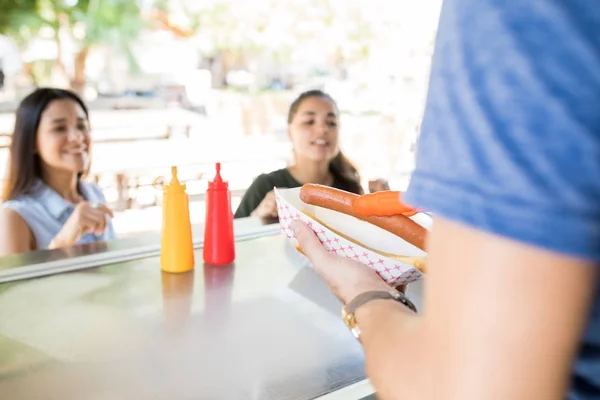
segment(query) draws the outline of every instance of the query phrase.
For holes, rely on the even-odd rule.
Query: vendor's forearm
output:
[[[402,304],[388,300],[375,300],[365,304],[356,311],[356,318],[361,331],[361,341],[365,349],[367,375],[377,389],[378,397],[384,400],[399,398],[403,399],[424,398],[423,369],[425,365],[421,349],[423,341],[421,318],[417,316]],[[402,355],[400,360],[398,354]]]

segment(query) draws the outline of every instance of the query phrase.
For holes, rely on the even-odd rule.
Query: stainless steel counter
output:
[[[239,238],[236,245],[237,259],[233,265],[223,267],[203,266],[201,251],[196,251],[196,271],[178,275],[162,273],[156,255],[32,279],[26,279],[0,284],[0,398],[13,400],[28,399],[220,399],[314,399],[364,380],[362,348],[350,334],[340,318],[340,304],[323,282],[280,234],[265,231],[260,238]],[[410,287],[411,297],[420,304],[420,284]],[[343,395],[349,399],[356,398],[349,391]]]

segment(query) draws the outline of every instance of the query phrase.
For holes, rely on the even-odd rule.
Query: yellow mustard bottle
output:
[[[181,184],[177,176],[177,166],[172,166],[171,171],[172,175],[171,182],[163,186],[163,213],[161,243],[161,252],[160,261],[162,270],[171,273],[180,273],[189,271],[193,269],[195,264],[189,208],[189,199],[185,190],[187,185]]]

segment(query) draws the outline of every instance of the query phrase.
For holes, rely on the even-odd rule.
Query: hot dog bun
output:
[[[361,243],[355,239],[349,236],[342,233],[328,225],[318,218],[311,214],[307,212],[304,213],[322,225],[326,226],[335,234],[355,244],[377,253],[385,257],[393,259],[401,262],[405,264],[411,265],[419,270],[424,273],[426,272],[426,256],[403,256],[381,251],[365,245],[364,243]],[[298,244],[296,248],[300,253],[305,254]]]
[[[404,215],[384,216],[367,216],[356,213],[352,205],[353,200],[358,197],[358,195],[338,189],[316,184],[304,184],[300,191],[300,198],[304,203],[328,209],[346,214],[370,223],[398,236],[421,250],[425,251],[425,241],[427,234],[427,230],[423,227]]]

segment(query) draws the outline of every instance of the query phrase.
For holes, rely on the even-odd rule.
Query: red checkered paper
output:
[[[299,199],[300,188],[292,189],[274,189],[278,209],[279,221],[282,233],[288,237],[295,247],[297,244],[294,233],[290,228],[291,222],[296,219],[300,219],[311,227],[326,250],[358,261],[372,268],[389,284],[393,286],[412,282],[424,277],[422,273],[413,266],[383,255],[378,252],[409,257],[425,257],[426,253],[399,237],[387,231],[369,223],[339,212],[306,204]],[[431,226],[431,217],[426,214],[420,213],[410,218],[429,230]],[[335,233],[340,231],[345,237]]]

